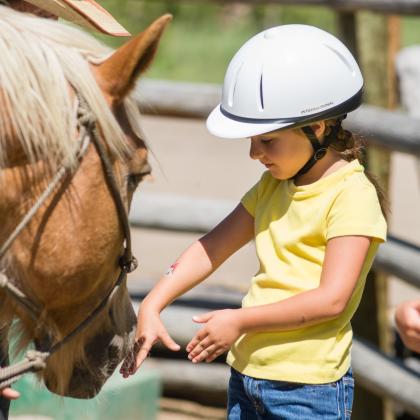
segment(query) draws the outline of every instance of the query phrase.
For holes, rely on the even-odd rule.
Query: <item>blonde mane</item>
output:
[[[8,165],[7,149],[18,140],[30,162],[42,159],[54,167],[61,164],[71,165],[75,163],[76,152],[79,146],[75,140],[76,132],[76,103],[71,98],[71,88],[82,94],[97,119],[105,142],[111,151],[121,158],[128,148],[123,133],[107,104],[98,86],[90,69],[90,64],[100,63],[113,52],[89,35],[74,27],[57,22],[21,13],[0,5],[0,169]],[[139,112],[132,99],[126,98],[124,103],[127,114],[135,132],[142,133],[138,124]]]

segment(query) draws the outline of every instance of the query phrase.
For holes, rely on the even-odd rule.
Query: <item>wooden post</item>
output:
[[[337,15],[337,24],[339,32],[339,36],[349,49],[358,61],[359,54],[357,42],[356,19],[355,13],[351,12],[338,12]]]
[[[365,79],[365,103],[390,109],[396,108],[396,82],[394,62],[395,55],[399,47],[399,17],[381,15],[370,12],[361,12],[358,16],[357,32],[359,59]],[[387,315],[388,299],[388,286],[386,274],[371,272],[367,280],[365,291],[360,307],[353,323],[355,334],[370,341],[379,347],[383,352],[390,354],[392,345],[391,340],[391,333]],[[356,393],[354,409],[354,417],[358,419],[381,419],[390,420],[394,418],[392,406],[389,400],[382,400],[358,388]],[[386,150],[371,146],[368,151],[366,166],[376,177],[381,187],[388,193],[390,171],[390,153]]]

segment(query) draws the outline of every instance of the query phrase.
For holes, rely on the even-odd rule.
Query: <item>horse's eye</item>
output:
[[[143,180],[143,178],[151,174],[151,167],[147,164],[145,165],[144,165],[141,171],[137,173],[132,173],[127,176],[127,186],[129,190],[130,191],[134,191],[137,187],[139,183]]]
[[[127,187],[129,190],[134,191],[141,180],[141,178],[144,176],[132,174],[127,176]]]
[[[138,185],[146,175],[146,174],[141,173],[139,174],[131,174],[127,176],[127,186],[130,191],[134,191],[137,187]]]

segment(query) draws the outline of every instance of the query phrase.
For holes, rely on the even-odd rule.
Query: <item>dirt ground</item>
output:
[[[170,399],[166,398],[162,398],[160,401],[160,413],[157,420],[194,420],[198,419],[213,420],[221,420],[226,418],[226,411],[225,409],[202,406],[198,404],[183,400]]]

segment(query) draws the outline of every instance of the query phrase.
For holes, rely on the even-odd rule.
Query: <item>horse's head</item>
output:
[[[99,140],[111,165],[119,195],[127,213],[136,184],[150,171],[147,161],[147,151],[138,122],[138,109],[130,94],[137,78],[149,65],[156,51],[161,34],[171,18],[167,15],[159,19],[143,32],[113,53],[86,34],[58,23],[22,15],[0,6],[0,130],[0,246],[4,243],[62,166],[70,168],[24,229],[17,237],[0,263],[0,267],[7,277],[42,311],[35,321],[8,294],[0,291],[0,327],[18,317],[21,335],[20,348],[32,341],[42,349],[64,338],[93,311],[110,291],[120,274],[119,260],[123,253],[125,236],[117,206],[97,148],[91,141],[81,158],[81,131],[87,128],[76,118],[80,112],[80,98],[83,98],[83,108],[95,121]],[[49,358],[42,376],[49,389],[62,395],[84,398],[94,397],[129,349],[131,336],[135,325],[135,317],[124,281],[114,292],[102,311],[85,329]]]

